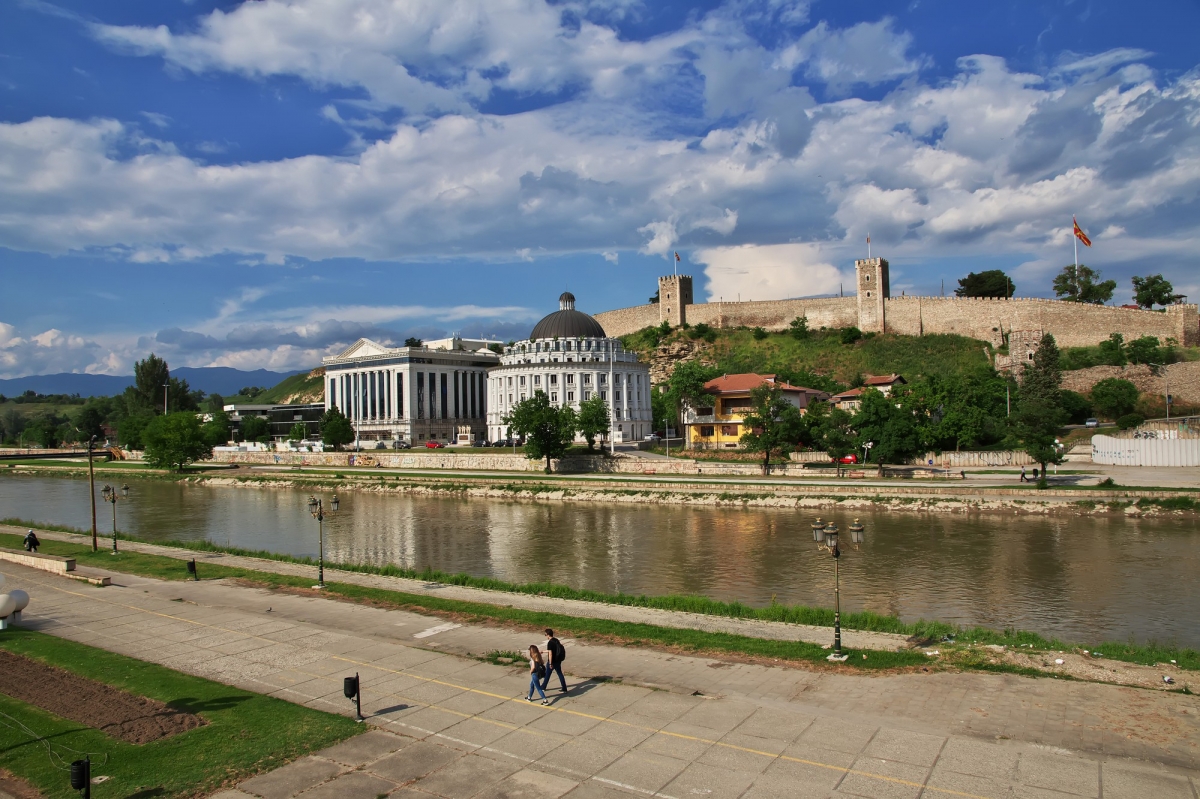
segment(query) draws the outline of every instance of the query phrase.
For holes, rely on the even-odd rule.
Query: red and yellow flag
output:
[[[1083,232],[1074,216],[1073,219],[1073,232],[1075,237],[1087,247],[1091,247],[1091,242],[1088,236]]]

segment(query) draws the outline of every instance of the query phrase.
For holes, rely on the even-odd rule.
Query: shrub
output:
[[[1119,417],[1116,421],[1119,428],[1123,430],[1131,429],[1140,425],[1145,421],[1145,417],[1137,413],[1129,413]]]
[[[1075,424],[1083,424],[1093,413],[1092,404],[1082,395],[1076,392],[1068,390],[1061,390],[1060,395],[1062,406],[1068,417],[1068,423]]]
[[[753,338],[757,341],[760,341],[766,339],[768,335],[767,331],[761,327],[755,327],[752,331]]]
[[[842,345],[848,345],[853,344],[863,337],[862,331],[855,327],[842,328],[839,335]]]
[[[1137,387],[1130,381],[1118,378],[1107,378],[1096,383],[1093,387],[1091,393],[1092,404],[1097,412],[1110,418],[1117,418],[1131,413],[1135,408],[1139,393]]]

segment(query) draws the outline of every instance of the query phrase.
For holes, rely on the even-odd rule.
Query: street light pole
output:
[[[168,414],[168,395],[169,383],[163,383],[164,393],[164,416]]]
[[[94,448],[97,437],[93,435],[90,439],[88,443],[89,486],[90,492],[91,521],[92,541],[92,552],[98,551],[98,541],[94,479],[93,456]]]
[[[323,577],[324,573],[323,554],[324,547],[323,542],[323,528],[324,510],[323,501],[311,495],[308,504],[310,512],[319,523],[319,550],[318,573],[318,585],[313,587],[324,589],[325,585]],[[338,496],[334,494],[331,500],[331,512],[337,512],[339,505]]]
[[[820,550],[828,551],[834,559],[835,567],[835,607],[833,652],[827,659],[834,662],[843,662],[849,657],[842,653],[840,623],[840,565],[839,530],[834,522],[823,524],[819,516],[811,526],[814,538]],[[849,528],[855,549],[864,541],[865,528],[856,518]]]

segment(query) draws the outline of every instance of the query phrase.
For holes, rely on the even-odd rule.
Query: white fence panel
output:
[[[1092,458],[1094,463],[1103,464],[1135,466],[1173,466],[1177,467],[1200,466],[1200,439],[1120,439],[1102,435],[1094,435],[1092,439]]]

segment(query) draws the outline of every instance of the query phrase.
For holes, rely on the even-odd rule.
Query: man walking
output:
[[[23,543],[26,551],[36,553],[40,545],[40,541],[33,530],[29,529]]]
[[[1028,482],[1028,480],[1025,467],[1022,465],[1020,477],[1020,482]]]
[[[560,683],[562,693],[566,694],[568,691],[561,665],[566,656],[565,647],[555,636],[553,629],[547,628],[544,631],[547,636],[547,640],[544,647],[548,660],[546,672],[541,687],[544,691],[547,686],[552,673],[557,673]]]

